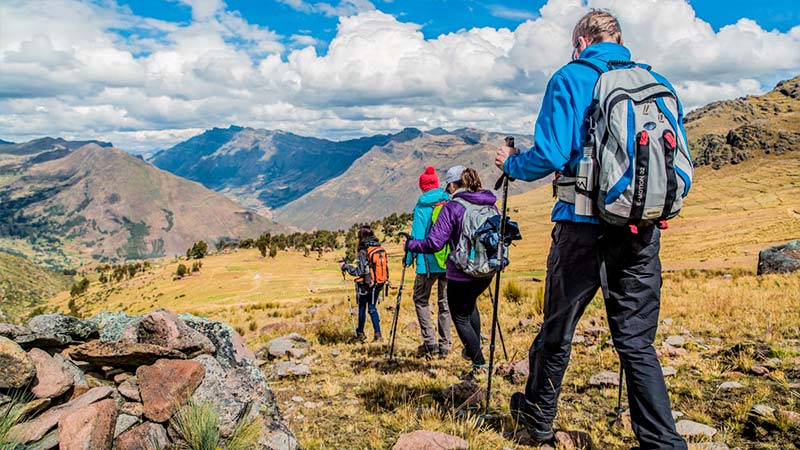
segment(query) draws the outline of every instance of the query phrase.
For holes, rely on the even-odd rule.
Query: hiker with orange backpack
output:
[[[355,266],[342,262],[340,268],[355,277],[358,308],[358,323],[355,340],[359,342],[365,342],[367,338],[364,332],[367,311],[369,312],[374,332],[373,342],[382,342],[382,337],[380,325],[380,319],[376,305],[381,293],[389,278],[386,252],[376,237],[369,225],[362,225],[358,232],[358,256]]]
[[[438,355],[443,358],[448,355],[451,345],[451,317],[446,295],[447,288],[446,269],[446,259],[449,253],[449,246],[435,254],[407,254],[405,261],[406,267],[416,262],[416,274],[413,291],[413,299],[423,341],[418,350],[419,355],[428,358]],[[419,187],[422,192],[414,209],[411,239],[425,239],[436,221],[443,207],[449,199],[448,195],[441,187],[434,167],[428,166],[419,177]],[[438,315],[437,320],[438,342],[432,321],[432,313],[430,305],[430,295],[435,284],[437,288]]]

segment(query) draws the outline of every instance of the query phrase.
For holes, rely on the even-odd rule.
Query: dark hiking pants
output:
[[[687,449],[687,443],[676,432],[664,378],[653,344],[656,334],[660,306],[661,266],[659,257],[660,232],[656,227],[641,228],[636,236],[626,228],[564,222],[555,224],[547,266],[543,324],[529,351],[530,372],[525,391],[527,413],[543,424],[551,424],[556,414],[558,397],[571,352],[571,342],[577,323],[601,285],[601,274],[606,273],[608,292],[604,293],[609,325],[613,341],[623,366],[633,429],[642,449]],[[606,270],[600,270],[603,262]]]
[[[446,296],[447,286],[446,274],[442,273],[429,275],[421,274],[416,275],[413,291],[413,298],[424,346],[428,349],[442,353],[448,352],[451,346],[451,316]],[[437,283],[437,299],[438,311],[437,318],[438,340],[432,322],[432,316],[430,304],[430,297],[432,288]]]
[[[373,288],[366,286],[358,286],[357,289],[358,311],[358,324],[356,332],[363,334],[366,320],[366,314],[368,311],[372,323],[373,329],[375,333],[381,333],[380,320],[376,305],[380,294],[379,289]]]
[[[477,299],[491,282],[492,278],[467,281],[448,280],[447,297],[454,326],[461,341],[465,348],[465,355],[470,358],[474,365],[484,365],[486,362],[481,349],[480,316],[477,307]]]

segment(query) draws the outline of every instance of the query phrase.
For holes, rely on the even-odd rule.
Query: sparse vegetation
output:
[[[182,278],[188,274],[189,272],[187,268],[188,267],[181,263],[179,263],[176,270],[175,275],[178,278]]]

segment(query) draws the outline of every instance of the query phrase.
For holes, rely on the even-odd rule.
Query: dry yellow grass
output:
[[[388,449],[401,433],[425,427],[463,436],[473,449],[525,448],[502,433],[513,429],[507,419],[499,425],[478,424],[474,415],[459,415],[438,400],[443,389],[469,367],[458,355],[462,346],[456,343],[449,359],[424,362],[413,355],[420,340],[409,292],[414,275],[409,275],[400,316],[397,365],[387,365],[384,346],[350,344],[347,340],[351,332],[342,280],[336,262],[339,255],[327,254],[320,260],[282,251],[276,259],[261,258],[255,249],[207,257],[199,274],[180,280],[171,279],[178,261],[160,261],[152,271],[125,282],[102,287],[96,282],[78,304],[85,316],[107,309],[139,313],[162,307],[224,319],[243,331],[252,346],[293,330],[311,339],[311,353],[318,356],[312,375],[302,380],[275,380],[273,384],[280,407],[306,449]],[[718,440],[745,448],[785,449],[800,439],[796,427],[780,432],[748,424],[749,409],[756,403],[800,411],[800,394],[787,380],[795,357],[800,355],[800,277],[796,275],[755,276],[757,251],[773,243],[800,238],[800,161],[792,156],[758,159],[716,171],[701,169],[685,210],[664,234],[663,255],[665,269],[661,318],[672,318],[672,325],[662,325],[657,345],[669,334],[690,334],[687,356],[662,360],[679,371],[668,380],[674,408],[690,419],[714,425],[719,431]],[[511,199],[509,205],[525,236],[512,252],[513,264],[505,279],[514,279],[521,303],[502,302],[500,316],[510,360],[524,359],[540,319],[543,272],[549,241],[549,190],[545,187]],[[587,389],[589,376],[603,370],[617,370],[617,359],[607,334],[592,346],[576,345],[567,375],[556,425],[562,429],[588,431],[598,449],[623,449],[634,445],[633,434],[614,425],[607,414],[616,402],[616,389]],[[503,416],[510,395],[523,387],[497,376],[492,407]],[[782,359],[767,378],[751,376],[746,371],[769,356]],[[579,331],[594,323],[605,324],[602,302],[598,297],[589,307]],[[384,330],[389,328],[396,289],[380,307]],[[733,379],[747,386],[743,391],[720,392],[717,385]],[[394,281],[399,282],[399,247],[390,246]],[[480,301],[484,334],[489,335],[489,299]],[[53,299],[53,306],[66,311],[67,294]],[[520,327],[520,319],[532,319],[534,326]],[[302,395],[303,403],[291,400]]]

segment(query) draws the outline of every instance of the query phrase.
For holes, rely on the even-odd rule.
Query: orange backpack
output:
[[[367,281],[370,286],[383,285],[389,281],[388,260],[385,249],[381,246],[367,247],[366,253],[369,266],[369,273]]]

